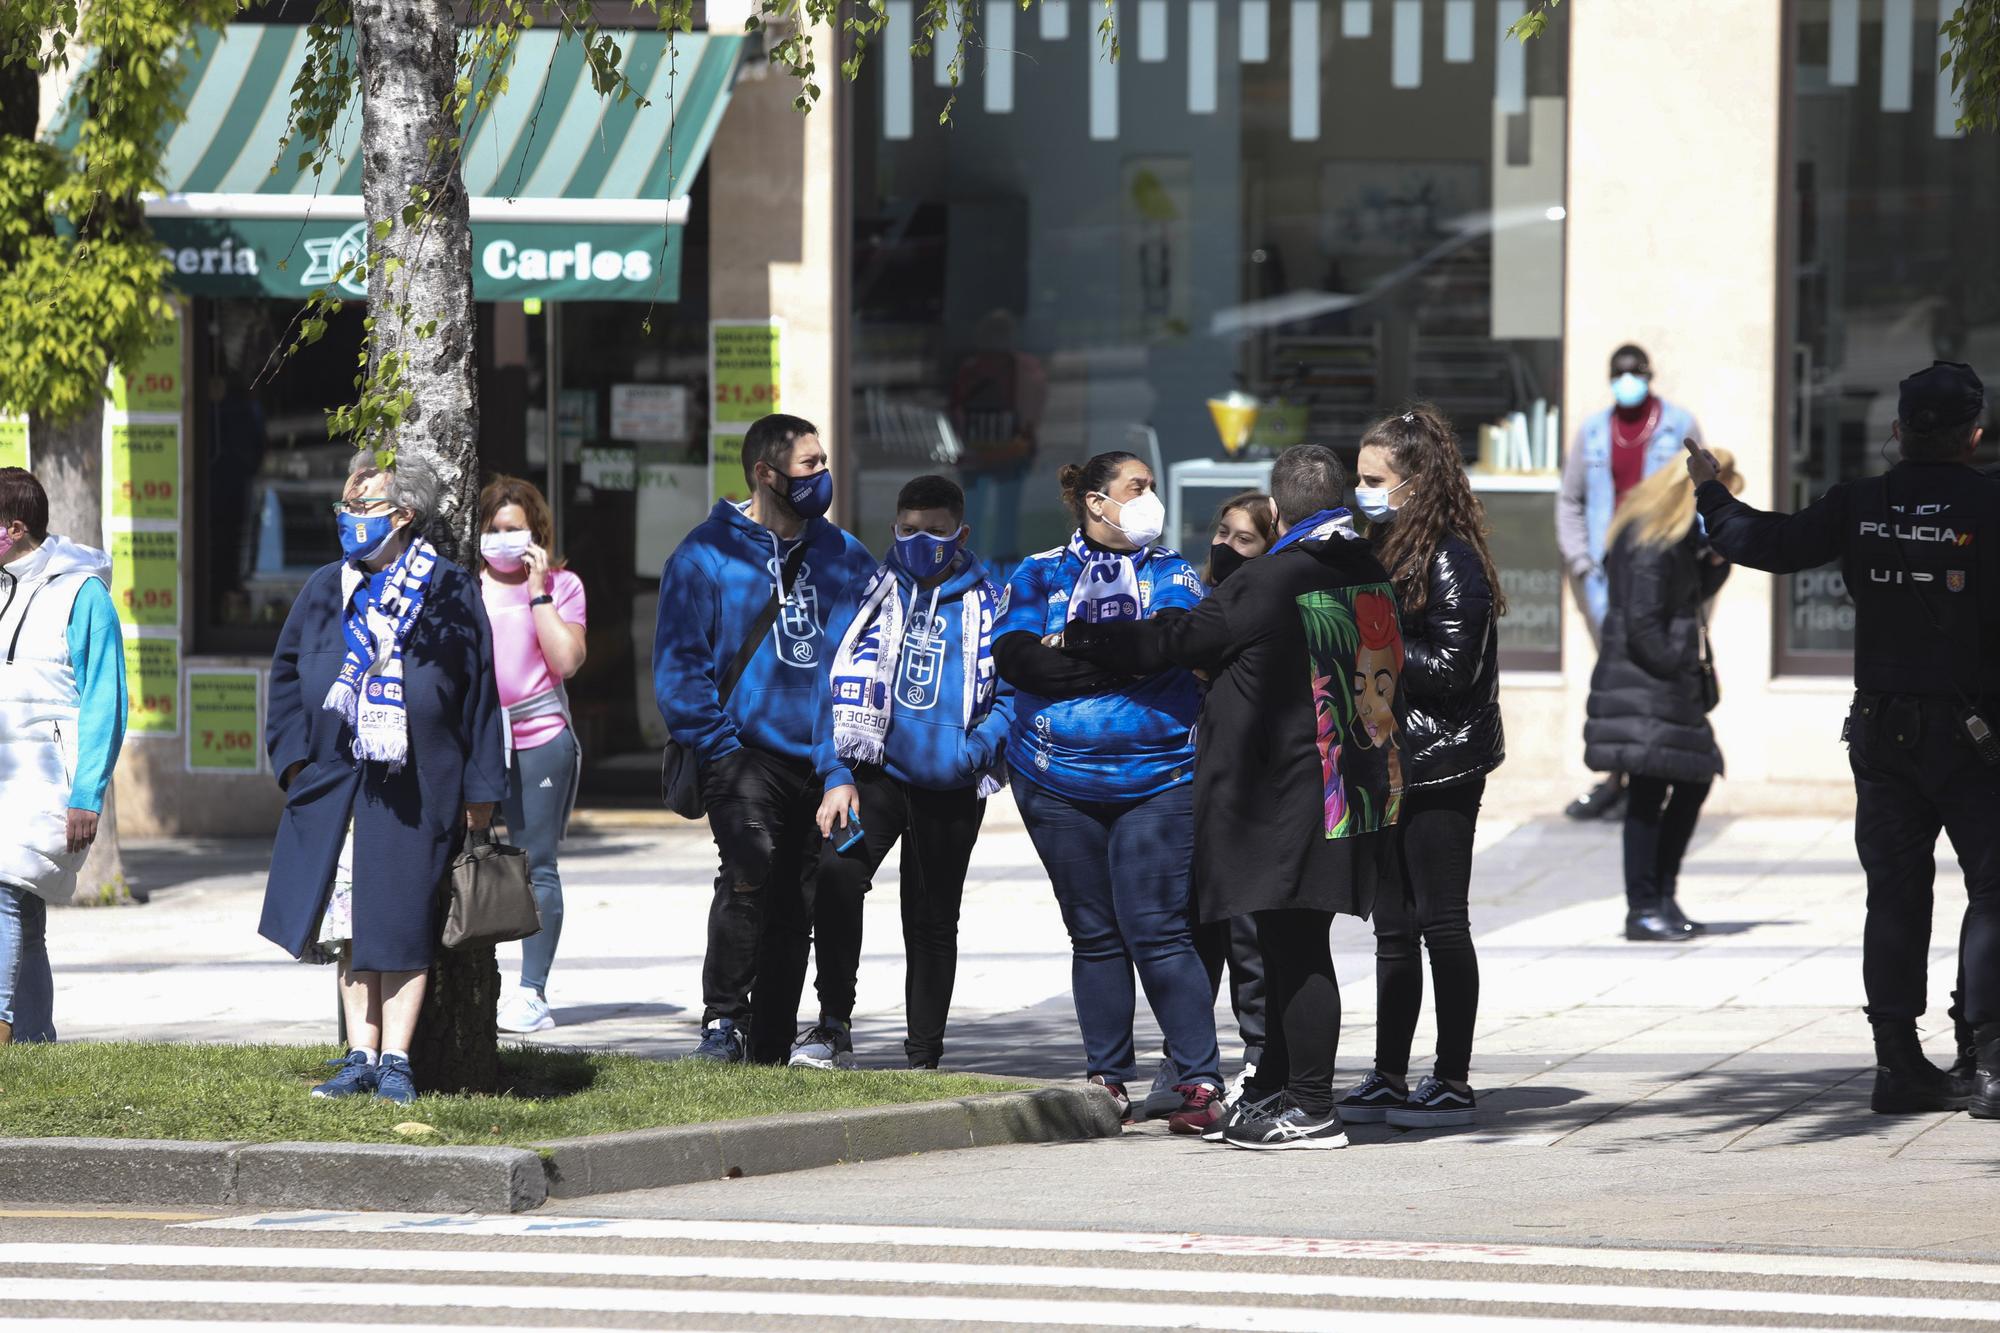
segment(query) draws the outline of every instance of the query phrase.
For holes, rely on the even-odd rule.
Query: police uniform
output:
[[[2000,1034],[2000,765],[1988,762],[1974,736],[1986,725],[1989,749],[2000,750],[2000,481],[1963,463],[1905,461],[1883,475],[1839,484],[1797,515],[1767,514],[1745,505],[1715,481],[1702,484],[1696,495],[1712,546],[1735,563],[1776,573],[1791,573],[1839,560],[1856,614],[1855,697],[1843,732],[1856,785],[1856,844],[1868,884],[1862,972],[1878,1056],[1874,1109],[1887,1112],[1961,1108],[1975,1091],[1969,1069],[1946,1076],[1921,1056],[1914,1023],[1925,1011],[1936,841],[1941,829],[1949,835],[1964,873],[1969,902],[1961,938],[1960,1000],[1966,1025]],[[1968,366],[1942,362],[1903,381],[1898,415],[1904,432],[1924,434],[1972,424],[1984,413],[1983,385]]]

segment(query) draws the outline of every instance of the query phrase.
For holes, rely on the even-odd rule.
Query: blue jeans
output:
[[[46,945],[46,902],[29,890],[0,884],[0,1022],[11,1023],[15,1042],[52,1042],[57,1038],[53,1022],[53,981]]]
[[[1017,776],[1012,786],[1023,820],[1051,881],[1072,943],[1072,990],[1090,1074],[1124,1084],[1137,1078],[1133,1037],[1134,968],[1161,1028],[1180,1083],[1221,1084],[1212,991],[1189,929],[1193,830],[1191,785],[1185,784],[1137,801],[1077,803]]]
[[[561,934],[565,906],[556,856],[562,828],[568,814],[580,749],[573,732],[566,727],[561,733],[542,745],[514,752],[507,797],[502,806],[510,842],[527,853],[532,887],[541,918],[541,931],[522,941],[521,986],[544,994]]]

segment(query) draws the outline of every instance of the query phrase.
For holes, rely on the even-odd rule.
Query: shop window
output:
[[[1971,362],[1991,380],[2000,368],[2000,159],[1990,138],[1959,136],[1949,72],[1939,70],[1941,20],[1958,8],[1948,0],[1794,0],[1787,250],[1790,258],[1789,445],[1781,461],[1780,508],[1800,509],[1838,482],[1877,473],[1895,457],[1891,436],[1900,379],[1936,359]],[[1780,582],[1778,654],[1781,671],[1845,676],[1851,664],[1855,612],[1837,566],[1798,573]],[[1990,427],[1980,464],[2000,459],[2000,441]]]
[[[1566,15],[1532,44],[1502,39],[1510,6],[1485,0],[1346,0],[1317,4],[1192,3],[1125,6],[1122,59],[1105,63],[1091,25],[1060,21],[1074,6],[990,7],[949,128],[936,123],[949,90],[941,61],[905,59],[895,33],[871,51],[854,113],[852,474],[844,478],[858,536],[880,549],[900,482],[920,471],[949,471],[966,484],[974,543],[1002,575],[1021,556],[1062,543],[1072,523],[1058,502],[1057,470],[1103,449],[1128,448],[1152,459],[1174,523],[1166,540],[1199,551],[1219,499],[1265,476],[1275,451],[1306,439],[1335,446],[1351,464],[1364,424],[1402,402],[1427,399],[1452,418],[1486,503],[1513,612],[1501,625],[1508,666],[1558,667],[1560,567],[1551,523],[1560,446]],[[1208,405],[1236,392],[1257,409],[1246,446],[1231,454]]]

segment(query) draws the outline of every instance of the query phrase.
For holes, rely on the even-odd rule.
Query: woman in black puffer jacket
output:
[[[1609,606],[1590,692],[1585,730],[1586,762],[1593,770],[1628,773],[1628,804],[1624,824],[1624,868],[1627,899],[1626,939],[1642,941],[1682,940],[1704,929],[1683,914],[1676,899],[1678,871],[1712,782],[1723,773],[1723,758],[1708,720],[1703,649],[1706,603],[1725,581],[1730,567],[1708,549],[1696,518],[1692,483],[1683,468],[1661,468],[1627,493],[1607,534]],[[1715,450],[1722,481],[1735,493],[1743,484],[1727,451]]]
[[[1505,757],[1497,677],[1498,619],[1505,607],[1487,545],[1484,512],[1469,483],[1451,425],[1437,410],[1421,405],[1374,424],[1361,439],[1356,495],[1398,596],[1405,656],[1396,694],[1404,796],[1393,838],[1395,871],[1378,894],[1374,914],[1378,987],[1376,1069],[1338,1104],[1344,1119],[1418,1127],[1471,1124],[1476,1110],[1468,1079],[1479,982],[1468,911],[1472,848],[1486,777]],[[1424,990],[1419,940],[1429,953],[1438,1035],[1435,1070],[1413,1092],[1407,1089],[1408,1058]]]

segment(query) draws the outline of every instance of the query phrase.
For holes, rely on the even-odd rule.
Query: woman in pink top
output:
[[[510,738],[509,793],[502,807],[511,842],[526,851],[542,925],[540,932],[524,941],[519,987],[501,1002],[496,1024],[505,1032],[536,1032],[556,1024],[546,999],[547,981],[562,929],[564,903],[556,856],[574,800],[580,767],[580,748],[572,726],[564,682],[582,666],[586,653],[586,603],[583,582],[552,555],[553,519],[544,495],[528,481],[500,475],[481,491],[481,586],[491,626],[500,703],[507,709]]]

